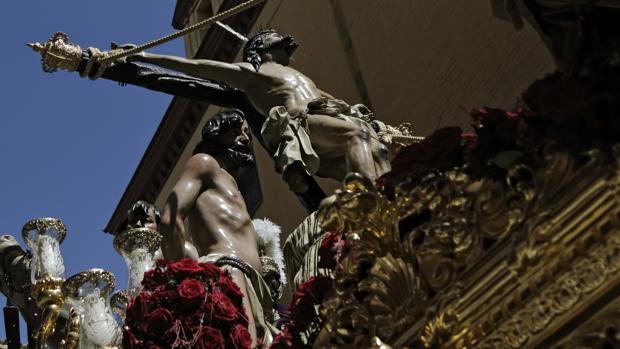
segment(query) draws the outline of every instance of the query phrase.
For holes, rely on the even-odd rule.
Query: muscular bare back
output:
[[[235,256],[245,261],[257,270],[261,270],[257,247],[257,236],[254,229],[243,198],[232,176],[224,170],[220,168],[211,175],[211,182],[203,184],[205,190],[198,196],[196,203],[189,216],[190,234],[196,244],[200,249],[200,255],[206,255],[212,253],[222,253]]]
[[[178,181],[174,187],[166,203],[160,229],[164,236],[162,248],[165,257],[171,259],[178,259],[182,257],[182,247],[184,242],[190,234],[201,256],[211,253],[221,253],[239,257],[258,271],[262,270],[258,253],[257,236],[246,208],[245,203],[233,177],[223,168],[214,157],[200,152],[189,159]],[[189,219],[189,231],[185,230],[185,217]]]

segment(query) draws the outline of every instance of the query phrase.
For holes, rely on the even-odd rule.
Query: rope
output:
[[[420,142],[426,138],[422,136],[418,136],[400,135],[391,135],[392,138],[395,139],[410,140],[417,143],[418,142]]]
[[[136,47],[116,53],[110,55],[102,59],[98,63],[104,66],[114,60],[132,55],[147,49],[154,47],[182,36],[188,33],[196,30],[200,28],[214,23],[223,20],[258,4],[266,0],[249,0],[229,9],[188,27],[176,32]]]

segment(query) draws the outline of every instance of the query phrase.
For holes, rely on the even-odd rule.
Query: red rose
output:
[[[156,268],[157,267],[159,267],[164,268],[168,266],[171,262],[169,260],[165,259],[162,258],[155,261]]]
[[[523,93],[522,98],[529,108],[535,112],[560,124],[582,116],[583,110],[587,110],[593,99],[587,85],[583,80],[576,78],[567,78],[560,73],[548,74],[545,78],[536,81]],[[590,113],[583,113],[589,117],[595,117]],[[608,87],[605,92],[608,93],[612,90]]]
[[[325,268],[334,269],[339,261],[345,244],[342,234],[333,232],[328,232],[325,236],[322,241],[320,247],[318,251],[319,260],[318,261],[318,267]]]
[[[224,272],[212,262],[202,262],[204,263],[199,263],[199,265],[202,269],[201,275],[206,279],[215,279],[217,280],[220,276],[224,275]]]
[[[206,291],[203,283],[195,279],[184,279],[178,287],[177,290],[179,297],[179,303],[184,309],[188,309],[193,307],[197,307],[201,305],[205,297]]]
[[[213,316],[218,320],[227,322],[234,321],[237,317],[238,309],[232,302],[225,294],[218,290],[214,290],[211,297],[211,301],[210,305]]]
[[[332,287],[333,280],[327,276],[319,275],[314,277],[313,277],[300,285],[295,293],[289,310],[299,312],[300,317],[306,315],[310,317],[314,316],[314,304],[320,304],[327,293]]]
[[[172,273],[175,278],[180,281],[186,278],[192,278],[198,275],[202,272],[203,268],[194,260],[189,258],[184,258],[179,261],[169,265],[168,268]]]
[[[195,333],[199,330],[201,325],[202,311],[198,313],[193,312],[185,314],[178,315],[177,319],[179,319],[185,333],[187,334],[191,333]]]
[[[122,348],[127,349],[139,348],[142,343],[133,333],[126,325],[123,329]]]
[[[148,338],[155,339],[159,339],[164,341],[168,341],[171,330],[174,324],[174,318],[171,312],[164,308],[158,308],[152,312],[147,315],[144,319],[145,325],[145,331]]]
[[[148,341],[144,347],[146,349],[161,349],[161,347],[154,343],[150,341],[149,342]]]
[[[231,337],[233,348],[251,348],[252,343],[252,339],[250,334],[246,326],[240,324],[236,324],[231,333]]]
[[[468,171],[473,178],[479,178],[489,171],[489,162],[499,153],[503,151],[519,149],[518,141],[519,137],[519,124],[525,119],[519,115],[524,112],[520,109],[513,112],[492,108],[481,108],[471,112],[474,120],[473,126],[477,136],[475,147],[468,149],[468,154],[469,166]]]
[[[162,287],[161,290],[159,287],[154,293],[153,291],[152,297],[156,303],[157,307],[163,307],[169,309],[174,308],[178,301],[179,296],[177,290],[169,290]]]
[[[463,161],[463,149],[461,137],[462,131],[459,127],[446,127],[437,130],[420,142],[403,147],[396,153],[392,162],[392,169],[380,177],[377,181],[377,185],[382,187],[382,190],[390,197],[394,195],[395,188],[400,184],[409,180],[417,181],[428,173],[434,170],[445,170],[462,165]]]
[[[146,292],[141,292],[136,297],[129,301],[127,312],[127,318],[128,322],[135,321],[140,325],[140,322],[149,311],[149,307],[150,297]]]
[[[321,303],[324,297],[331,289],[333,285],[333,280],[331,277],[319,275],[312,278],[310,283],[310,287],[312,295],[317,302],[317,305]]]
[[[203,326],[201,332],[194,346],[195,349],[214,349],[225,348],[225,342],[220,331],[212,327],[208,326]]]
[[[145,272],[142,284],[146,290],[153,290],[159,286],[167,283],[168,278],[163,268],[161,267],[156,267]]]
[[[218,288],[231,299],[232,302],[238,307],[242,307],[242,302],[243,294],[237,284],[232,280],[230,276],[224,275],[214,284]]]

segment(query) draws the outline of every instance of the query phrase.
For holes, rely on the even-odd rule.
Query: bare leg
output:
[[[331,158],[341,156],[343,161],[341,163],[343,168],[338,169],[340,173],[358,172],[373,181],[377,176],[377,172],[372,148],[377,147],[377,143],[372,142],[369,132],[356,123],[347,121],[329,116],[313,114],[308,116],[308,121],[309,133],[312,145],[321,159],[324,155]],[[333,178],[341,181],[344,178]]]
[[[369,179],[373,180],[377,177],[376,170],[370,143],[371,139],[368,130],[361,128],[359,130],[355,130],[350,134],[348,135],[348,139],[345,150],[346,160],[346,165],[347,173],[356,172]]]
[[[374,139],[371,140],[372,146],[371,144],[372,153],[375,165],[375,169],[377,177],[379,177],[385,173],[391,171],[390,155],[390,151],[385,145]]]

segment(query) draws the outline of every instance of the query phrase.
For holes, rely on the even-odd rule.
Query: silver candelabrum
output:
[[[154,263],[154,255],[161,245],[162,239],[162,235],[156,231],[148,228],[139,227],[141,228],[131,228],[117,235],[114,240],[113,244],[116,251],[122,255],[128,267],[127,296],[130,298],[136,295],[141,289],[141,285],[145,272],[153,267]]]
[[[81,317],[79,332],[79,349],[115,348],[119,346],[122,338],[120,325],[114,316],[108,298],[115,285],[115,282],[113,274],[102,269],[91,269],[72,276],[66,280],[63,286],[63,293],[66,298],[66,302],[72,306]]]
[[[38,218],[27,222],[22,229],[22,237],[33,253],[33,257],[31,263],[32,295],[41,311],[41,324],[34,334],[36,349],[46,348],[48,338],[54,333],[59,315],[65,299],[61,289],[64,282],[65,266],[59,247],[67,233],[66,225],[59,219],[55,218]]]

